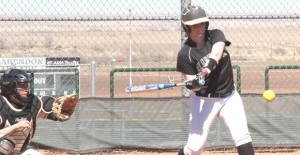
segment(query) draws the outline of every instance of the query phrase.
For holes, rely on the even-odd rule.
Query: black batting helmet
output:
[[[189,35],[190,31],[190,26],[195,25],[201,23],[206,23],[206,29],[208,29],[209,23],[209,19],[207,15],[206,14],[205,10],[199,6],[195,5],[189,5],[188,7],[183,9],[181,17],[182,23],[183,28],[188,35]]]

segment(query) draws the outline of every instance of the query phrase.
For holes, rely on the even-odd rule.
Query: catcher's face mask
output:
[[[27,101],[28,99],[30,87],[30,83],[26,82],[20,82],[16,84],[16,89],[21,98]]]
[[[22,106],[27,105],[27,103],[29,100],[29,92],[30,84],[28,84],[32,81],[32,77],[25,72],[25,71],[18,69],[9,69],[2,75],[0,80],[1,92],[2,95],[10,99],[10,101],[18,105]]]

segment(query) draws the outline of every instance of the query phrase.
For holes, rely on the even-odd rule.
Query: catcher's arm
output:
[[[67,95],[59,97],[53,102],[52,109],[52,115],[59,121],[64,121],[68,120],[73,113],[75,109],[75,107],[79,101],[79,96],[76,94],[70,94],[72,95]]]

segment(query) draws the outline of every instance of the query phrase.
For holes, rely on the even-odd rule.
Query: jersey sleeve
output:
[[[51,96],[43,96],[39,97],[39,98],[42,104],[42,107],[38,115],[39,118],[49,119],[52,120],[57,121],[56,116],[55,118],[52,114],[52,109],[54,101],[55,103],[55,98]]]
[[[224,34],[221,30],[217,29],[212,30],[210,32],[210,34],[211,38],[210,36],[212,44],[214,44],[218,42],[223,42],[225,43],[227,41]]]
[[[193,59],[191,55],[192,49],[192,48],[187,47],[183,47],[179,52],[177,58],[176,72],[177,71],[178,71],[185,74],[192,75],[196,75],[197,73],[196,65],[194,60]]]
[[[4,103],[5,105],[5,100],[3,100],[3,99],[0,95],[0,129],[3,129],[5,125],[5,120],[7,119],[6,116],[3,111],[4,111],[3,106]]]

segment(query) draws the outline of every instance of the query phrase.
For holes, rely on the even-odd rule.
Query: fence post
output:
[[[237,70],[237,90],[240,95],[241,93],[241,69],[239,65],[233,65],[232,68]]]
[[[272,69],[300,69],[300,66],[298,65],[280,65],[282,66],[275,65],[271,66],[273,65],[269,66],[268,65],[265,69],[265,90],[269,90],[269,79],[270,81],[269,75],[269,71]]]
[[[181,0],[181,11],[179,16],[180,18],[180,24],[181,22],[181,14],[182,10],[190,5],[191,5],[191,0]],[[181,44],[182,46],[186,37],[185,34],[185,30],[184,32],[183,28],[181,28]]]
[[[95,65],[95,61],[91,61],[90,69],[91,75],[91,97],[95,97],[95,88],[96,86],[95,87],[96,81],[95,83],[96,79],[96,74]]]

